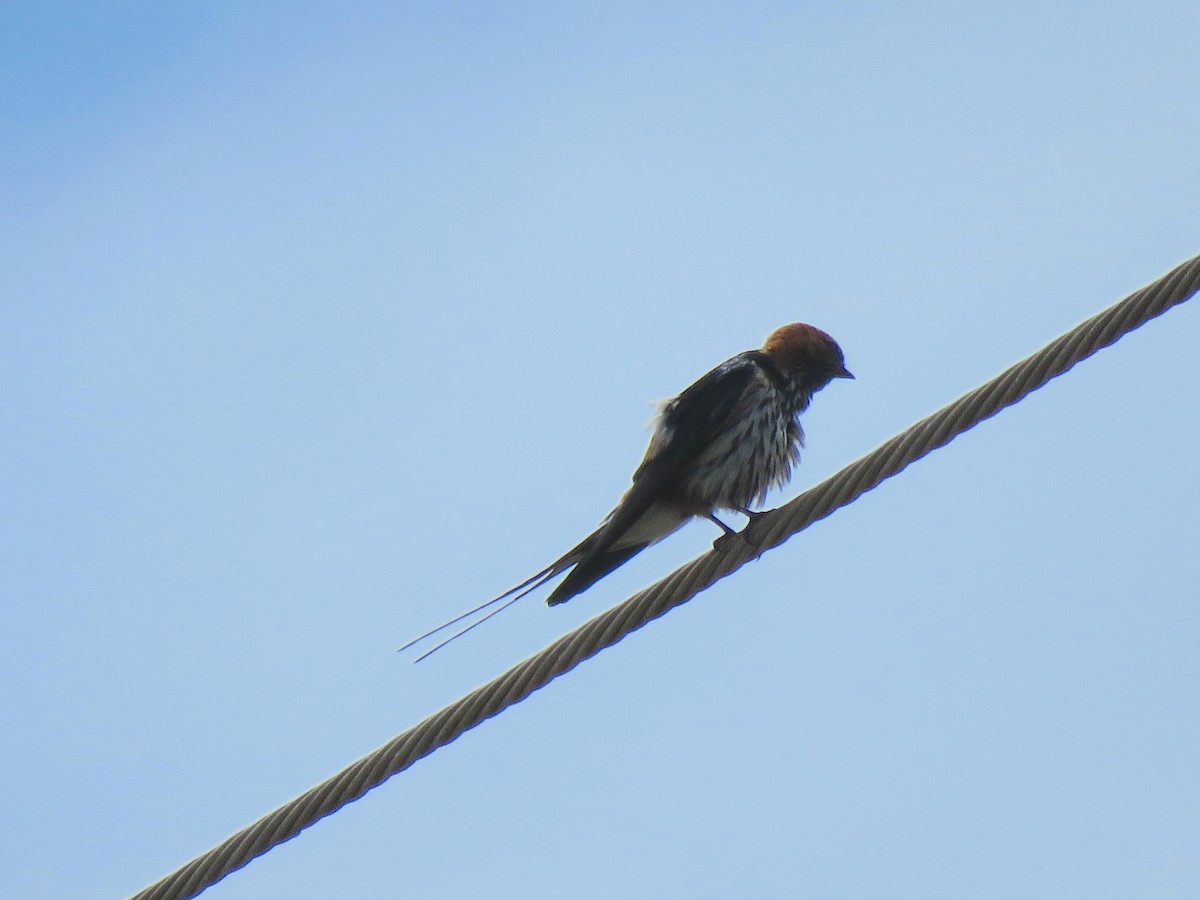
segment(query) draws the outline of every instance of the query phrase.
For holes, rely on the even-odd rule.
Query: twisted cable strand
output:
[[[728,541],[610,609],[404,733],[134,896],[133,900],[178,900],[193,897],[235,870],[372,789],[394,775],[583,662],[814,523],[1023,397],[1169,308],[1187,300],[1200,289],[1200,255],[1066,333],[990,381],[919,422],[782,507],[759,516],[748,527],[747,540]]]

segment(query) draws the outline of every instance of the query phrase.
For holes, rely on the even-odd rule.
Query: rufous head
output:
[[[786,371],[805,374],[825,382],[833,378],[855,378],[845,366],[842,350],[830,335],[815,327],[804,323],[795,323],[780,327],[768,337],[762,349],[779,366]]]

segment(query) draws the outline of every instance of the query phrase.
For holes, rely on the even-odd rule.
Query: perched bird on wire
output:
[[[845,368],[843,352],[831,336],[811,325],[796,322],[775,330],[760,349],[743,352],[722,363],[675,397],[661,404],[646,455],[633,475],[632,485],[597,530],[547,567],[505,593],[449,621],[401,647],[401,651],[503,600],[504,604],[420,656],[417,662],[560,574],[571,570],[547,598],[548,605],[562,604],[696,516],[710,519],[729,535],[735,532],[715,515],[718,510],[732,510],[754,517],[750,505],[762,502],[769,490],[786,484],[805,438],[797,417],[807,408],[814,394],[834,379],[855,377]]]

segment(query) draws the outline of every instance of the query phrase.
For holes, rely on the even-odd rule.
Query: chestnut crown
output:
[[[786,371],[829,379],[836,378],[855,378],[845,366],[843,352],[834,339],[819,328],[803,323],[794,323],[777,328],[766,340],[762,349],[776,364]]]

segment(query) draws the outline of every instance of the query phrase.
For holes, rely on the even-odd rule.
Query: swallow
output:
[[[761,504],[770,490],[787,484],[805,441],[798,416],[807,409],[815,393],[835,379],[853,379],[839,345],[827,333],[811,325],[796,322],[776,329],[759,349],[739,353],[710,371],[678,395],[662,403],[653,420],[651,441],[626,493],[598,528],[561,557],[510,590],[400,647],[405,649],[497,603],[502,605],[417,658],[424,658],[566,571],[566,575],[547,597],[548,606],[562,604],[694,518],[707,518],[729,535],[736,533],[717,516],[717,511],[732,510],[753,517],[752,505]]]

